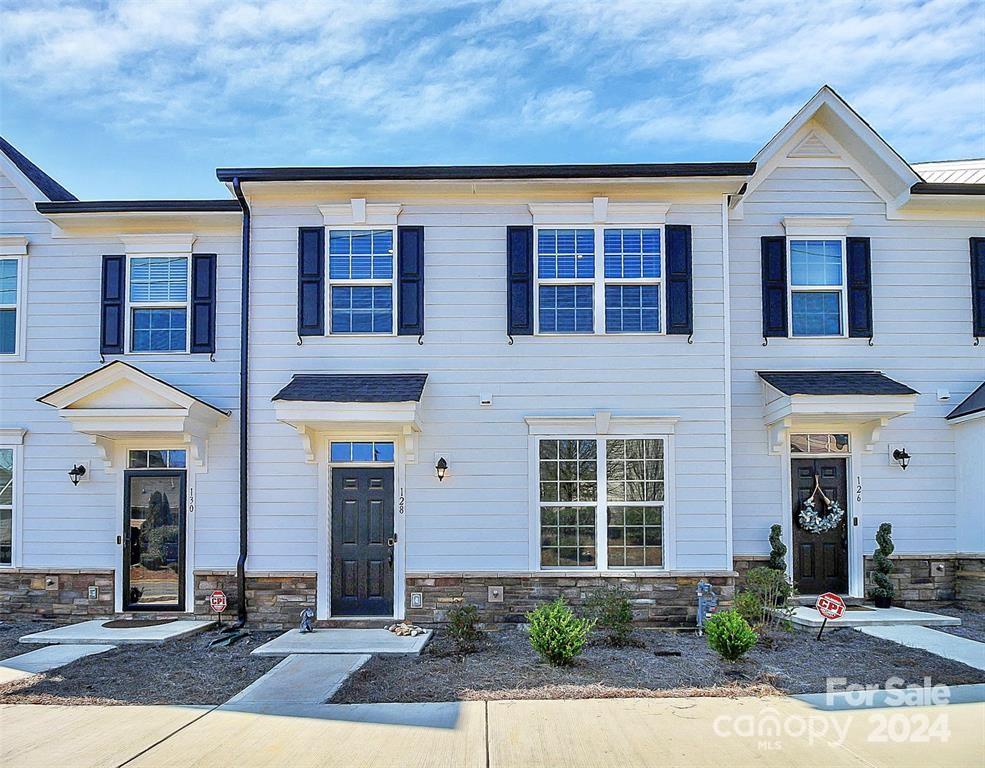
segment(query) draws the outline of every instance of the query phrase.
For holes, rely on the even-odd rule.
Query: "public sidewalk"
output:
[[[435,704],[348,705],[261,704],[214,707],[82,707],[15,705],[0,706],[0,765],[11,768],[229,766],[237,768],[331,766],[364,767],[521,768],[599,768],[763,766],[876,766],[925,768],[930,765],[981,767],[985,759],[985,686],[965,686],[951,690],[953,704],[889,707],[877,699],[875,708],[826,707],[822,697],[646,699],[474,702]]]

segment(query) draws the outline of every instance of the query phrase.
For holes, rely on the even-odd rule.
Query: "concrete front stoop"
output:
[[[185,637],[202,632],[215,626],[216,622],[185,619],[152,626],[141,626],[130,628],[109,628],[102,626],[110,619],[97,619],[60,627],[27,635],[20,638],[18,642],[34,644],[107,644],[111,645],[156,643]]]
[[[846,610],[841,618],[827,620],[826,628],[831,629],[845,627],[897,626],[904,625],[927,626],[958,626],[962,623],[959,618],[937,614],[894,607],[884,609]],[[797,606],[789,620],[796,626],[816,629],[820,628],[825,618],[813,607]]]
[[[267,656],[287,656],[295,654],[398,655],[418,655],[433,635],[430,629],[415,637],[396,635],[385,629],[339,629],[316,629],[312,632],[301,634],[298,629],[292,629],[252,651],[252,655]]]

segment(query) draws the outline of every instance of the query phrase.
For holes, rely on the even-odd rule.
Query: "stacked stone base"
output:
[[[91,617],[110,616],[114,614],[114,572],[75,570],[26,571],[18,569],[8,571],[0,570],[0,619],[41,619],[63,623],[77,622]],[[89,599],[90,587],[96,587],[97,593],[96,599]]]
[[[560,597],[575,608],[583,607],[593,592],[604,586],[619,586],[629,592],[635,620],[642,625],[674,627],[695,624],[697,609],[697,583],[703,579],[711,583],[725,605],[731,602],[734,592],[734,573],[718,572],[711,576],[659,574],[612,576],[534,574],[530,575],[464,574],[409,574],[406,581],[406,619],[417,624],[432,626],[447,623],[449,611],[457,605],[467,603],[475,605],[486,628],[500,628],[525,623],[528,611]],[[411,608],[413,593],[421,593],[423,603],[421,608]],[[490,600],[490,587],[499,588],[503,600]]]
[[[312,573],[274,573],[252,574],[248,573],[246,579],[246,595],[249,626],[259,629],[286,629],[299,626],[299,613],[306,607],[314,609],[316,605],[316,575]],[[213,591],[220,589],[226,594],[228,606],[224,614],[234,620],[238,609],[238,589],[235,571],[197,571],[195,575],[195,614],[205,616],[214,615],[209,606],[209,599]]]

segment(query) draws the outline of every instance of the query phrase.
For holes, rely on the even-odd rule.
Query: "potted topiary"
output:
[[[771,548],[768,567],[774,570],[785,572],[786,570],[785,556],[787,552],[787,548],[782,539],[782,527],[778,524],[772,524],[770,531],[769,540]]]
[[[875,584],[870,593],[876,608],[890,608],[895,591],[894,586],[888,575],[893,571],[893,565],[889,557],[894,552],[894,545],[891,538],[892,528],[891,523],[881,523],[875,537],[878,546],[873,555],[875,570],[873,574],[873,580]]]

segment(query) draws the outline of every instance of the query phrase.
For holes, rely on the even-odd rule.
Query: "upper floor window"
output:
[[[789,239],[790,279],[790,306],[792,335],[805,337],[832,336],[845,336],[846,299],[844,253],[844,239]]]
[[[18,324],[19,274],[19,259],[4,258],[0,260],[0,355],[17,355]]]
[[[328,271],[330,332],[334,334],[362,333],[367,334],[393,334],[394,325],[394,231],[390,229],[347,230],[329,230]]]
[[[129,260],[129,300],[131,323],[131,352],[188,352],[188,335],[187,330],[189,293],[188,258],[183,256],[175,257],[134,257]]]
[[[605,323],[606,333],[644,332],[655,333],[660,332],[660,288],[661,266],[660,230],[655,228],[639,229],[608,229],[604,230],[605,312]]]
[[[537,316],[538,332],[551,334],[634,333],[660,333],[662,329],[660,303],[662,265],[660,228],[631,227],[627,228],[595,227],[567,229],[538,228],[536,232]]]

